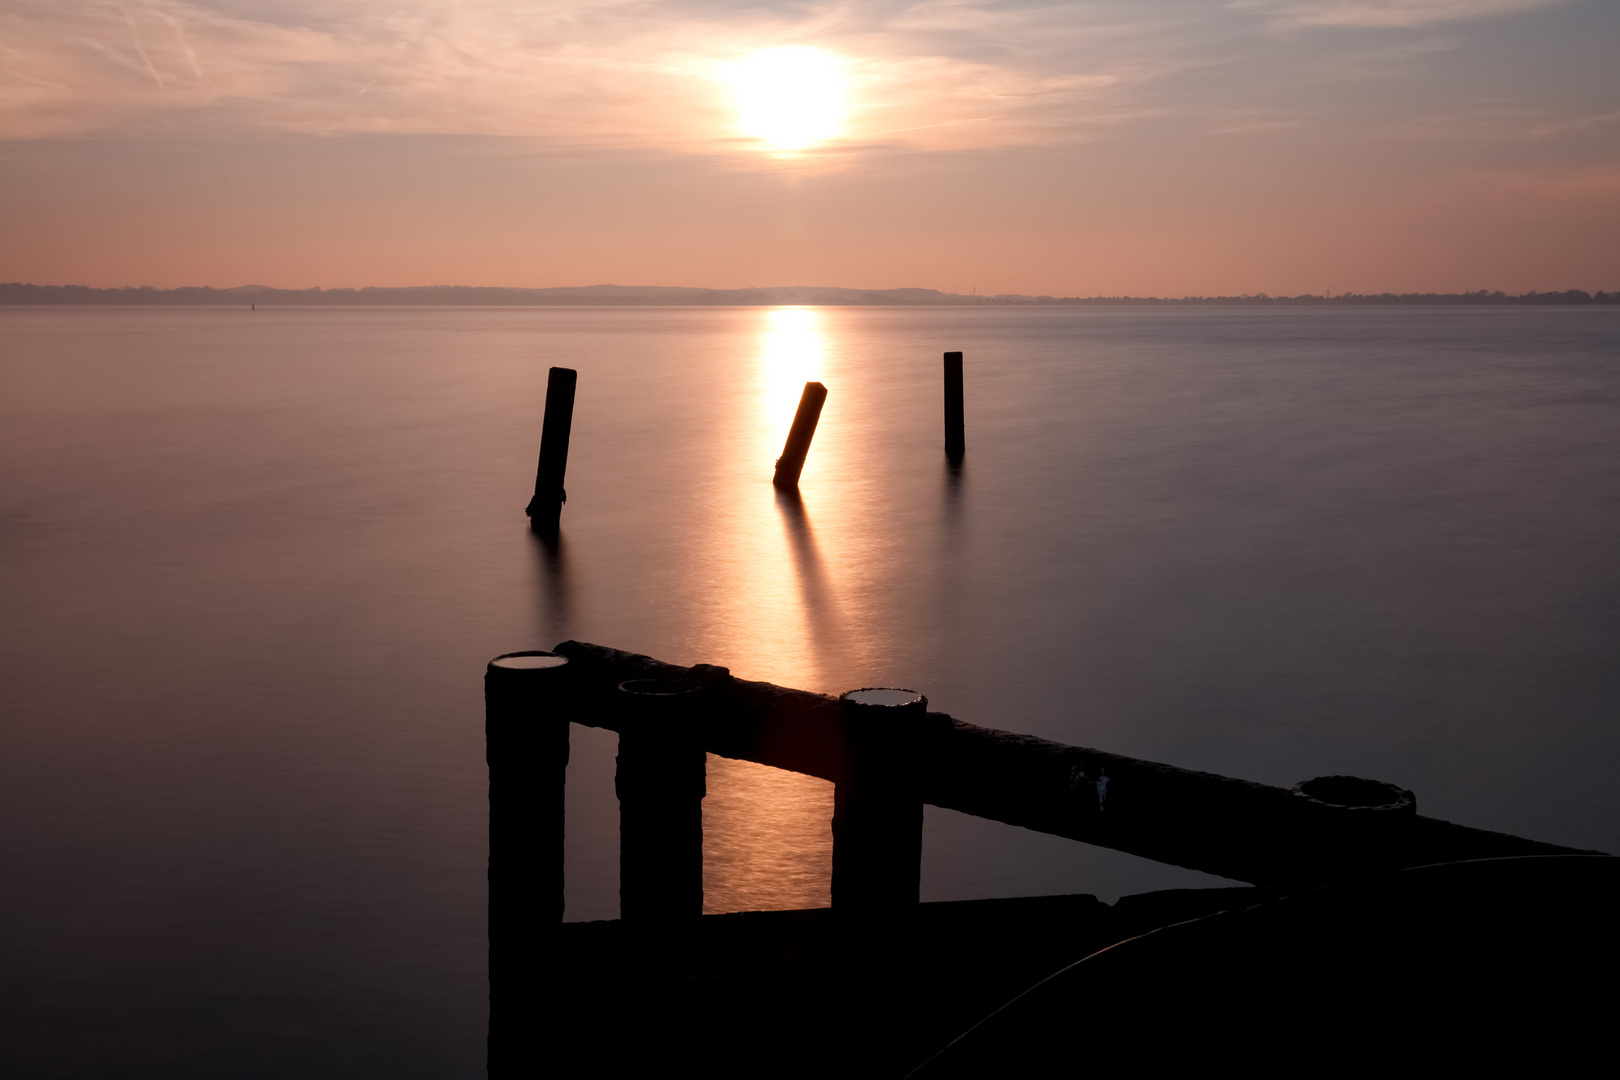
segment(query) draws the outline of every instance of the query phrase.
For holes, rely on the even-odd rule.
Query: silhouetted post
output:
[[[856,913],[894,912],[918,903],[923,809],[918,780],[919,743],[926,710],[926,697],[909,689],[869,688],[847,692],[841,697],[849,750],[848,775],[836,784],[832,828],[834,841],[831,890],[833,908]]]
[[[806,382],[781,458],[777,460],[773,483],[779,488],[793,488],[797,486],[827,395],[827,389],[819,382]]]
[[[559,527],[562,504],[567,501],[564,483],[577,378],[575,369],[551,367],[549,373],[540,451],[533,497],[524,512],[531,518],[531,529],[544,535],[555,535]]]
[[[532,1063],[534,1032],[540,1017],[540,987],[534,976],[547,965],[550,943],[564,912],[563,871],[564,799],[572,692],[567,658],[534,651],[499,655],[485,669],[486,757],[489,773],[488,941],[489,945],[490,1025],[488,1049],[491,1075],[517,1073],[525,1061]]]
[[[948,457],[955,459],[962,457],[965,452],[963,357],[962,352],[944,352],[944,408],[945,450]]]
[[[697,684],[679,680],[637,679],[619,684],[618,706],[622,713],[615,785],[620,804],[621,868],[621,918],[628,923],[669,922],[696,918],[702,914],[702,800],[706,793],[706,756],[700,734],[697,704],[701,696]]]

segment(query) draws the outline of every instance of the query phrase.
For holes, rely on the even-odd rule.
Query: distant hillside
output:
[[[1457,294],[1360,294],[1280,296],[1256,295],[1170,298],[1118,296],[1089,298],[1017,295],[974,296],[917,288],[869,290],[824,286],[784,286],[726,290],[681,287],[604,285],[537,289],[457,286],[285,290],[254,284],[225,289],[206,287],[157,288],[98,288],[13,283],[0,285],[0,305],[196,305],[461,306],[628,306],[923,305],[1062,306],[1173,305],[1567,305],[1620,304],[1620,292],[1589,293],[1578,290],[1512,296],[1484,290]]]
[[[620,305],[782,305],[786,304],[867,305],[906,305],[974,302],[973,297],[960,297],[929,289],[906,288],[879,290],[801,286],[722,290],[680,287],[604,285],[537,289],[457,286],[386,288],[281,290],[255,284],[222,290],[209,287],[96,289],[83,286],[46,286],[14,283],[0,285],[0,304],[223,305],[254,303],[260,305],[481,306]]]

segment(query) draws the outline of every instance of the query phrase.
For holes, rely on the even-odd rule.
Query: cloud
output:
[[[474,0],[460,4],[405,6],[373,0],[316,5],[293,2],[263,10],[225,0],[100,0],[69,6],[38,0],[12,0],[0,19],[0,136],[35,137],[89,132],[182,133],[264,130],[310,133],[405,132],[522,136],[575,145],[641,146],[723,153],[739,148],[722,66],[752,50],[811,42],[846,56],[857,106],[847,123],[846,140],[946,147],[1019,142],[1055,112],[1115,84],[1117,75],[1031,61],[1031,56],[981,56],[977,36],[993,23],[1026,31],[1031,14],[959,3],[956,23],[922,7],[897,5],[856,14],[842,4],[805,5],[781,10],[617,0]],[[926,35],[904,29],[909,19],[937,23]]]
[[[843,57],[851,107],[840,138],[823,156],[839,159],[877,148],[943,150],[1085,141],[1132,123],[1181,118],[1201,130],[1285,131],[1310,126],[1310,101],[1334,102],[1324,115],[1341,115],[1346,86],[1414,74],[1412,109],[1435,84],[1438,51],[1466,52],[1466,21],[1544,6],[1554,0],[1240,0],[1221,6],[1197,0],[1096,0],[1083,4],[1030,0],[778,0],[775,4],[734,0],[275,0],[8,0],[0,10],[0,138],[42,138],[104,133],[181,135],[400,133],[503,136],[550,146],[626,148],[756,158],[761,143],[741,136],[724,66],[756,50],[809,44]],[[1444,42],[1427,35],[1383,35],[1348,52],[1341,34],[1277,34],[1277,27],[1418,27],[1450,21]],[[1287,110],[1287,122],[1249,123],[1275,109]]]
[[[1561,0],[1279,0],[1237,0],[1234,7],[1267,15],[1272,20],[1283,25],[1406,28],[1421,27],[1443,22],[1484,18],[1527,11],[1552,5]]]
[[[1460,141],[1500,146],[1515,142],[1550,140],[1563,136],[1589,134],[1612,145],[1613,136],[1603,130],[1620,127],[1620,110],[1593,112],[1556,112],[1532,107],[1483,104],[1473,108],[1408,117],[1391,131],[1402,137],[1432,142],[1441,140]]]

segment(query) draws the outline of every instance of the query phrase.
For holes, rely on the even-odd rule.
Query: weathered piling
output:
[[[806,382],[781,458],[777,460],[773,483],[779,488],[793,488],[797,486],[827,395],[827,388],[819,382]]]
[[[916,906],[919,896],[923,806],[919,780],[919,744],[926,713],[926,698],[915,691],[889,688],[867,688],[848,692],[840,697],[848,747],[848,769],[835,786],[831,894],[833,908],[850,913],[892,913]]]
[[[488,1050],[492,1075],[519,1072],[532,1049],[534,972],[545,967],[554,926],[561,922],[564,910],[564,799],[572,693],[569,660],[553,653],[533,651],[500,655],[488,663],[485,676],[486,754],[489,776],[488,942],[491,1019]]]
[[[950,459],[960,459],[965,453],[965,421],[964,398],[963,353],[958,351],[944,352],[944,416],[945,452]]]
[[[620,683],[614,703],[620,734],[615,785],[620,805],[621,862],[620,917],[630,923],[666,923],[702,915],[702,800],[706,794],[705,751],[702,743],[697,706],[702,696],[698,683],[689,680],[635,679]]]
[[[540,450],[533,496],[525,511],[530,519],[531,529],[543,535],[555,536],[559,528],[561,508],[567,497],[564,485],[578,372],[573,369],[552,367],[549,373]]]

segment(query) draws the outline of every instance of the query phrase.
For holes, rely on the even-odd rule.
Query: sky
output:
[[[956,292],[1147,296],[1620,288],[1620,3],[1608,0],[1110,0],[1098,2],[667,2],[663,0],[125,0],[0,0],[0,281],[107,286],[621,285],[927,287]]]

